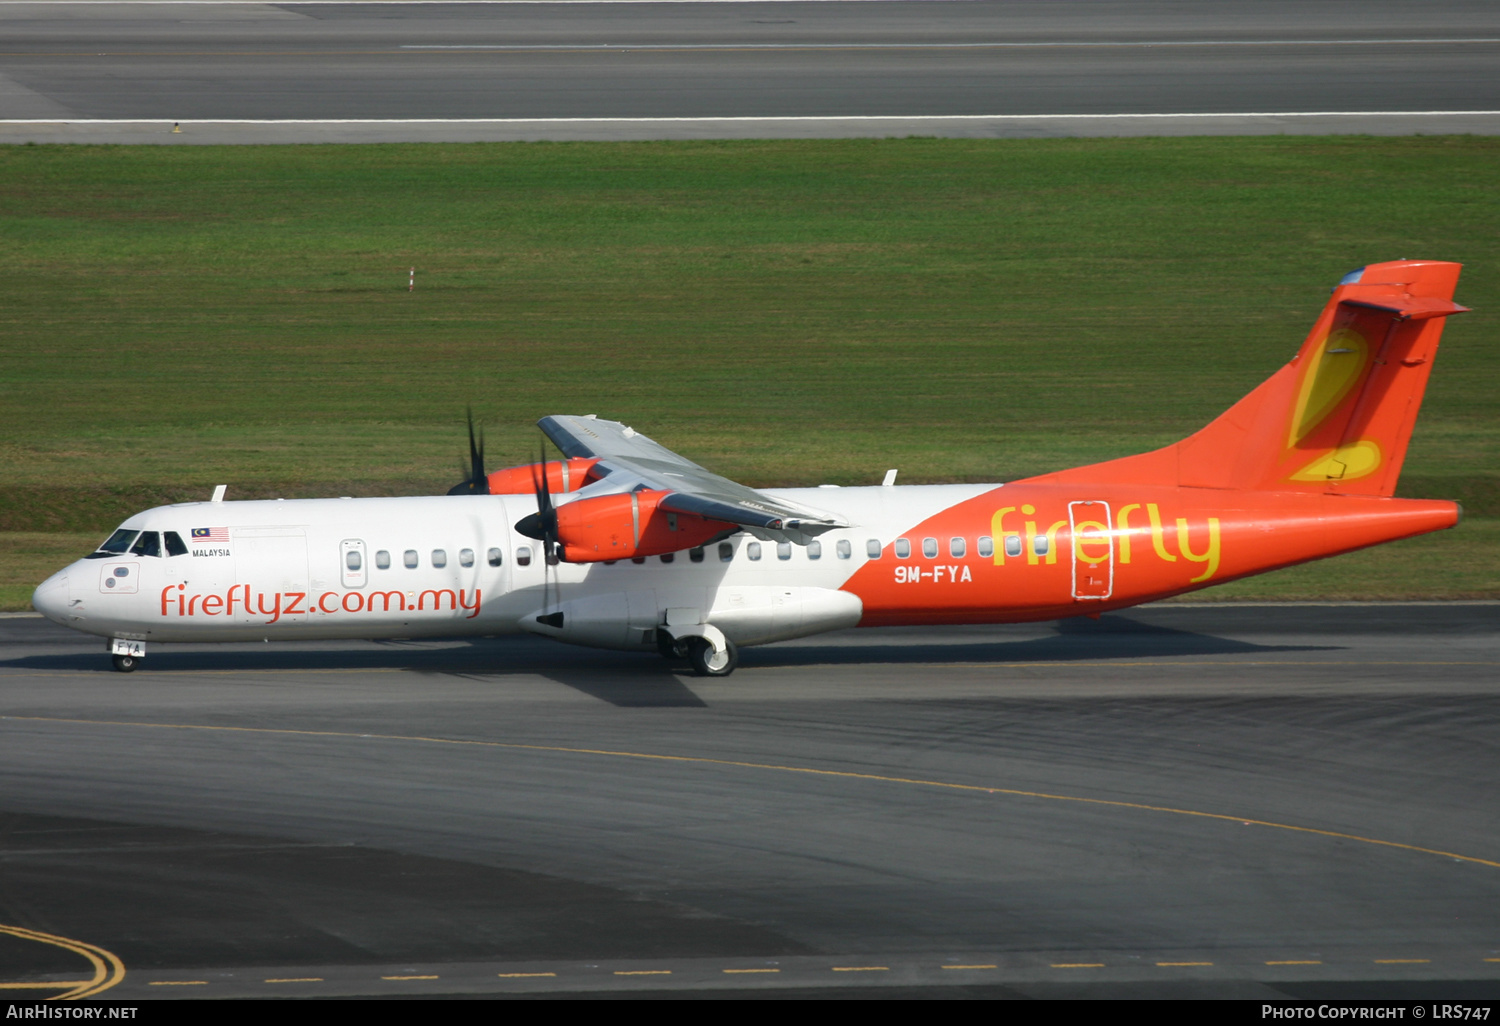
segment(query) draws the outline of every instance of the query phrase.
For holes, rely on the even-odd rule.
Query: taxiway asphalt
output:
[[[654,658],[566,648],[539,639],[157,647],[135,675],[111,673],[102,643],[33,618],[0,619],[0,979],[78,989],[97,975],[106,996],[665,993],[847,994],[869,987],[933,996],[1500,997],[1500,821],[1492,814],[1500,767],[1500,604],[1390,606],[1153,606],[1092,621],[981,628],[856,631],[748,651],[733,678],[699,681]]]
[[[907,135],[999,136],[1470,132],[1500,132],[1500,6],[1471,0],[1331,0],[1323,3],[1001,2],[530,3],[0,3],[0,141],[228,142],[803,137]]]

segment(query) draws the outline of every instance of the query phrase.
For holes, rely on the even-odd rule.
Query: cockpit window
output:
[[[177,532],[168,531],[163,533],[163,537],[166,551],[168,556],[187,555],[188,549]]]
[[[130,550],[131,554],[142,556],[157,557],[161,556],[160,537],[157,532],[142,532]]]
[[[114,554],[122,554],[127,552],[132,542],[136,537],[138,532],[123,528],[117,530],[99,547],[98,551]]]

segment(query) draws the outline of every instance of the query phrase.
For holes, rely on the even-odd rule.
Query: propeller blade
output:
[[[484,468],[484,452],[483,433],[481,428],[476,442],[474,421],[471,406],[467,412],[470,456],[471,462],[471,482],[478,491],[482,485],[483,493],[488,493],[488,483]]]
[[[532,470],[538,508],[536,528],[540,530],[542,544],[543,566],[543,609],[551,609],[551,602],[549,596],[549,567],[556,565],[557,527],[556,511],[551,500],[547,469],[546,440],[544,435],[539,446],[539,459]],[[556,589],[560,592],[560,581]]]
[[[469,450],[469,478],[447,491],[449,495],[481,494],[485,495],[490,494],[488,478],[484,470],[484,448],[482,427],[476,440],[475,424],[471,406],[467,411]]]
[[[537,504],[537,512],[523,518],[514,525],[517,532],[540,541],[544,542],[544,555],[549,562],[555,558],[555,549],[558,541],[556,510],[551,498],[546,463],[545,445],[542,446],[538,461],[530,467]]]
[[[540,494],[542,512],[542,526],[546,536],[544,540],[545,554],[548,564],[555,564],[557,559],[556,551],[558,543],[557,518],[556,509],[551,499],[549,476],[547,472],[546,444],[544,438],[541,444],[540,452],[541,458],[539,464],[541,489]]]

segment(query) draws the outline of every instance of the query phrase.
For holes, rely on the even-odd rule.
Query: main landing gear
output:
[[[738,665],[738,651],[736,646],[715,629],[707,628],[713,633],[713,637],[697,634],[686,634],[680,638],[675,638],[665,629],[658,629],[656,639],[658,652],[665,658],[672,660],[686,658],[695,676],[708,677],[725,677],[731,674]]]
[[[725,677],[732,673],[738,662],[738,650],[730,640],[724,639],[724,649],[718,649],[706,638],[694,636],[685,639],[688,659],[696,676],[707,677]]]
[[[145,655],[145,642],[125,639],[111,639],[109,646],[114,670],[118,672],[127,673],[132,672],[138,668]]]

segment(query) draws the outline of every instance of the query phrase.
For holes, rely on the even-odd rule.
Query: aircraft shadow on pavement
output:
[[[273,646],[164,646],[151,651],[140,673],[169,671],[215,673],[313,671],[400,671],[490,679],[518,675],[542,676],[619,706],[699,706],[703,704],[685,682],[686,667],[665,661],[653,653],[627,653],[574,647],[539,638],[507,637],[438,642],[428,640],[358,643],[359,647],[326,647],[328,643],[286,643]],[[1339,650],[1340,645],[1264,645],[1138,621],[1127,616],[1105,615],[1098,620],[1072,619],[1055,622],[1050,637],[947,639],[926,643],[858,642],[859,632],[844,633],[833,643],[804,642],[743,650],[742,665],[745,669],[823,665],[1057,662]],[[0,660],[0,668],[111,672],[108,656],[97,647],[72,644],[69,651],[33,654]]]
[[[751,649],[742,654],[742,667],[877,663],[884,664],[922,664],[1059,662],[1217,655],[1235,655],[1340,650],[1341,645],[1265,645],[1219,637],[1211,634],[1156,625],[1117,615],[1104,615],[1097,620],[1077,618],[1054,622],[1055,635],[1020,639],[959,642],[819,646],[815,644]]]
[[[141,679],[155,672],[223,674],[368,672],[381,673],[395,671],[493,681],[496,677],[539,676],[621,707],[703,707],[707,704],[684,683],[687,668],[669,663],[654,653],[635,653],[573,648],[543,639],[523,638],[481,638],[435,646],[430,642],[369,642],[356,649],[326,649],[313,642],[294,642],[259,648],[204,645],[165,646],[152,650],[139,672]],[[88,649],[0,659],[0,669],[113,673],[108,655],[90,645]]]

